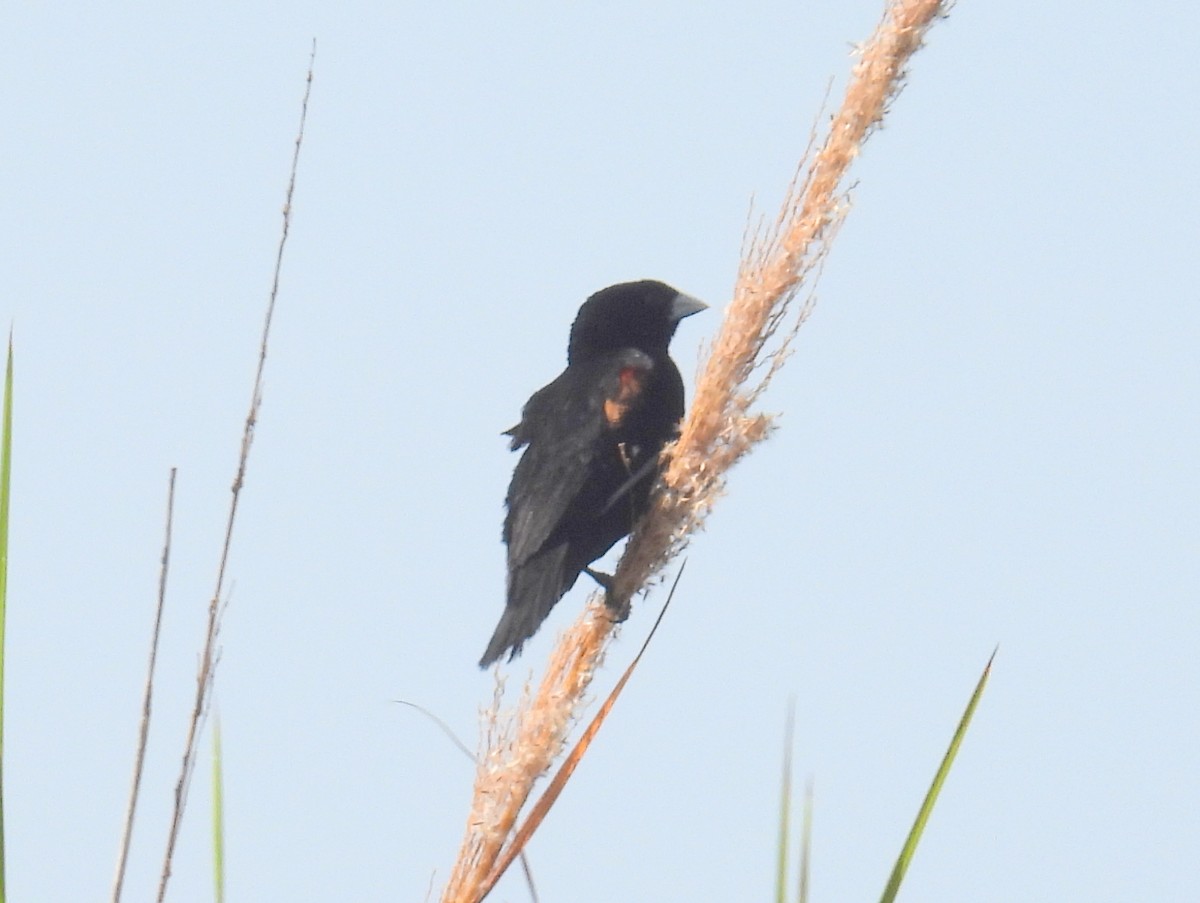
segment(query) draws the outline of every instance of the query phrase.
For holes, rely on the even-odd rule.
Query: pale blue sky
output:
[[[492,679],[474,666],[502,608],[501,502],[514,459],[501,436],[530,392],[558,373],[574,309],[594,289],[631,278],[659,277],[721,308],[729,297],[750,196],[770,212],[791,175],[830,76],[840,97],[853,45],[871,32],[879,2],[811,3],[420,4],[7,5],[0,15],[0,288],[17,340],[17,384],[5,761],[10,898],[26,902],[101,899],[108,893],[127,786],[157,574],[167,470],[179,466],[175,544],[151,757],[126,899],[148,899],[156,872],[269,279],[310,39],[319,39],[317,69],[262,415],[237,532],[217,694],[225,732],[229,891],[233,900],[419,900],[448,873],[466,815],[472,768],[429,723],[390,701],[401,696],[433,709],[471,743]],[[691,555],[681,592],[640,671],[530,851],[543,901],[768,900],[785,706],[797,697],[796,769],[816,782],[813,901],[875,900],[983,662],[1001,644],[993,681],[910,874],[902,899],[933,901],[1194,901],[1200,881],[1200,619],[1199,342],[1200,78],[1194,65],[1200,10],[1183,3],[1063,5],[962,0],[915,60],[909,85],[859,162],[854,206],[825,270],[818,307],[764,405],[782,413],[778,435],[743,463]],[[199,768],[170,899],[210,900],[206,767]],[[584,597],[582,586],[560,605],[512,674],[536,667]],[[687,320],[673,347],[687,376],[716,313]],[[648,629],[660,595],[637,608],[611,658],[622,667]],[[515,875],[495,899],[527,899]]]

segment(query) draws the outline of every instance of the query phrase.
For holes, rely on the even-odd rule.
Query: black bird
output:
[[[610,286],[592,295],[581,307],[570,331],[567,368],[552,382],[533,394],[524,406],[520,423],[509,431],[512,450],[525,448],[508,489],[502,538],[507,545],[507,606],[479,664],[485,668],[507,652],[512,660],[585,569],[602,582],[604,578],[587,567],[627,534],[647,507],[649,495],[659,472],[658,459],[663,445],[675,436],[684,410],[684,385],[678,369],[668,355],[668,345],[680,320],[707,307],[703,303],[660,282],[647,280]]]

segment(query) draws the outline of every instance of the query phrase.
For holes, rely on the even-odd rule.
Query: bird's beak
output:
[[[672,322],[677,322],[686,317],[706,309],[708,305],[693,297],[680,292],[671,303],[670,316]]]

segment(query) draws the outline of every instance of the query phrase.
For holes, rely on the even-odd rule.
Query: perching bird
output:
[[[589,564],[629,533],[647,507],[650,492],[659,473],[659,456],[664,444],[675,436],[684,410],[684,385],[678,369],[668,355],[668,345],[680,320],[705,308],[704,304],[660,282],[649,280],[613,285],[594,294],[581,307],[570,331],[567,368],[552,382],[535,393],[524,406],[520,423],[509,431],[512,450],[525,448],[508,489],[502,538],[507,545],[507,597],[505,610],[479,664],[485,668],[507,652],[511,661]]]

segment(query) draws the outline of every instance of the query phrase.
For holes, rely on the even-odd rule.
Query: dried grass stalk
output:
[[[702,524],[724,487],[726,471],[771,432],[771,416],[754,410],[754,403],[788,355],[790,341],[813,307],[811,292],[797,307],[795,303],[808,278],[818,273],[848,206],[843,187],[847,172],[866,138],[881,121],[904,79],[906,66],[934,19],[946,13],[947,0],[893,0],[872,37],[860,49],[847,92],[819,150],[813,140],[800,166],[803,177],[792,184],[775,223],[748,234],[734,295],[697,383],[695,397],[677,443],[665,451],[667,462],[660,491],[629,543],[614,576],[617,601],[626,601],[660,572]],[[488,713],[472,808],[459,858],[441,900],[445,903],[474,903],[538,777],[544,774],[559,753],[614,626],[602,602],[593,597],[580,620],[561,638],[535,698],[526,693],[512,720],[502,727],[495,707]]]
[[[582,617],[559,639],[536,697],[527,684],[515,712],[504,718],[500,708],[503,685],[498,682],[492,707],[483,714],[485,730],[481,740],[473,798],[466,836],[442,899],[446,901],[473,900],[490,873],[537,778],[546,772],[560,753],[592,675],[602,660],[603,645],[611,630],[611,621],[604,603],[594,599],[589,602]]]

